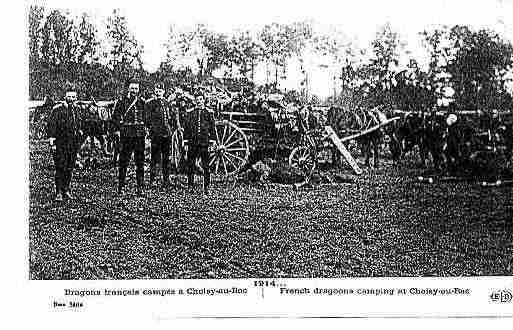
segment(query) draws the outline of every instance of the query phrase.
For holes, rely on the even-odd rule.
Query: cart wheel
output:
[[[317,154],[315,148],[308,146],[301,146],[294,148],[289,156],[289,166],[293,168],[299,169],[305,178],[309,178],[313,173],[315,169],[317,161]]]
[[[226,120],[216,122],[215,130],[216,136],[216,142],[211,151],[209,164],[212,173],[225,177],[231,176],[237,174],[247,163],[249,155],[249,142],[244,132],[234,124]]]
[[[178,130],[175,130],[172,136],[171,141],[171,148],[170,152],[171,158],[172,163],[174,164],[176,169],[180,169],[183,165],[184,156],[185,152],[183,145],[183,132]]]

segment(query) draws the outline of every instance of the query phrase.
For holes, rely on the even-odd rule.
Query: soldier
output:
[[[179,113],[176,107],[171,107],[171,104],[164,97],[164,86],[161,82],[155,85],[155,96],[150,99],[146,102],[145,111],[146,116],[145,121],[148,129],[151,142],[150,182],[150,186],[153,183],[156,175],[158,159],[162,157],[162,169],[163,179],[162,186],[167,187],[169,183],[169,155],[171,138],[173,133],[176,129],[181,129],[180,122]]]
[[[48,120],[47,129],[47,133],[55,166],[55,177],[56,195],[55,200],[61,202],[63,198],[71,199],[70,186],[72,177],[72,173],[76,163],[77,155],[82,137],[81,124],[79,108],[76,106],[77,96],[76,90],[70,86],[67,90],[65,96],[65,101],[56,105],[52,110]]]
[[[128,164],[132,155],[134,155],[136,170],[137,194],[141,196],[144,186],[144,159],[145,139],[144,112],[145,102],[139,95],[139,82],[130,82],[127,95],[116,101],[112,118],[115,126],[116,134],[120,142],[118,181],[118,193],[120,196],[123,192]]]
[[[193,108],[186,111],[185,117],[184,140],[186,140],[188,144],[187,169],[188,181],[189,187],[193,187],[194,183],[194,169],[196,160],[200,157],[204,175],[204,192],[208,194],[208,187],[210,182],[209,159],[209,143],[215,142],[214,138],[215,134],[215,123],[213,110],[209,109],[205,107],[205,101],[203,95],[198,93],[196,96],[196,106]]]

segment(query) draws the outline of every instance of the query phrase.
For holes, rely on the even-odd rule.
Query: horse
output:
[[[51,113],[55,103],[49,96],[46,96],[42,104],[35,107],[33,109],[29,114],[30,131],[33,136],[37,139],[43,139],[46,135],[46,130],[47,122],[48,118]]]
[[[88,156],[85,162],[97,162],[97,157],[93,154],[96,148],[96,144],[95,141],[98,141],[101,155],[107,157],[111,157],[111,160],[114,166],[119,155],[119,142],[114,132],[114,126],[112,118],[114,103],[110,102],[103,105],[100,105],[93,100],[92,102],[81,102],[77,104],[81,110],[81,127],[83,132],[81,144],[81,149],[85,149],[85,145],[89,144]]]
[[[398,164],[407,153],[412,152],[417,147],[419,151],[420,163],[423,168],[427,167],[427,160],[430,154],[433,160],[433,164],[436,169],[441,170],[446,161],[445,152],[447,144],[447,134],[448,126],[446,122],[446,116],[439,113],[423,111],[419,112],[405,112],[399,111],[401,118],[390,127],[391,133],[390,149],[394,163]]]
[[[337,134],[341,136],[349,133],[353,133],[366,130],[379,125],[387,121],[387,117],[379,108],[367,109],[357,109],[352,111],[339,107],[333,106],[329,108],[327,115],[327,124],[332,127]],[[385,132],[381,127],[375,130],[359,137],[356,140],[365,158],[365,163],[368,167],[372,167],[370,160],[373,155],[374,167],[379,168],[379,150],[384,141]],[[340,161],[340,156],[335,147],[333,147],[332,156],[332,163],[337,165]]]

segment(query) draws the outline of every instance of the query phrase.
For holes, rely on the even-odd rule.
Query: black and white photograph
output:
[[[513,268],[513,6],[512,1],[360,1],[295,3],[291,1],[193,2],[173,6],[173,2],[76,2],[50,1],[27,2],[28,65],[29,195],[29,280],[85,280],[433,277],[512,276]]]

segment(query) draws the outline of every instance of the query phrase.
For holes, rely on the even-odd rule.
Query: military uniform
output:
[[[210,140],[214,139],[215,135],[215,123],[213,109],[195,107],[186,111],[185,116],[184,140],[188,141],[187,170],[189,187],[194,184],[194,168],[196,159],[201,158],[201,162],[204,173],[204,189],[207,190],[210,182],[209,159],[209,154],[208,149]]]
[[[170,103],[165,98],[155,98],[148,100],[145,106],[145,120],[146,126],[150,132],[151,148],[150,177],[150,184],[155,180],[157,162],[161,156],[162,159],[162,164],[163,184],[167,185],[169,178],[169,155],[171,138],[173,133],[180,125],[179,113],[175,107],[171,107]]]
[[[81,121],[79,108],[74,105],[69,105],[66,103],[62,103],[56,105],[52,110],[47,123],[47,137],[55,139],[55,149],[52,156],[55,164],[55,183],[57,195],[61,194],[65,195],[69,192],[72,176],[73,169],[74,169],[82,136],[81,129]]]
[[[144,113],[145,103],[143,99],[138,96],[131,97],[126,96],[116,101],[112,118],[116,131],[120,131],[120,151],[119,155],[118,192],[121,192],[125,184],[126,172],[132,154],[134,154],[136,169],[136,179],[138,192],[140,193],[143,187],[144,179],[144,160],[145,138]]]

